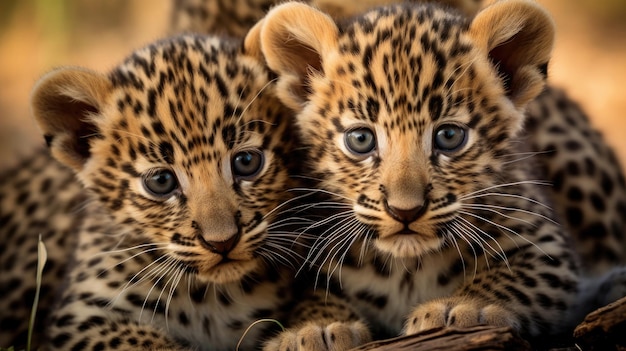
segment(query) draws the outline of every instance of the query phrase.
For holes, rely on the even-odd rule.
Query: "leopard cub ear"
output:
[[[277,86],[277,92],[283,103],[296,111],[300,111],[307,100],[310,89],[311,78],[324,72],[325,61],[334,56],[333,52],[337,51],[339,31],[335,23],[329,16],[310,6],[296,2],[290,2],[278,6],[272,9],[261,23],[259,29],[252,30],[246,40],[247,44],[251,48],[255,47],[254,40],[251,36],[258,36],[261,50],[270,69],[277,73],[280,77]]]
[[[508,96],[517,108],[522,108],[539,94],[544,87],[547,73],[547,67],[553,47],[555,32],[554,22],[548,13],[534,1],[526,0],[503,0],[490,5],[477,14],[470,26],[470,34],[479,47],[485,51],[500,76]]]
[[[54,157],[62,163],[72,168],[76,171],[80,171],[90,155],[90,140],[99,133],[94,119],[100,112],[111,90],[110,81],[103,75],[80,68],[61,68],[44,75],[35,85],[31,98],[31,107],[36,121],[39,126]]]

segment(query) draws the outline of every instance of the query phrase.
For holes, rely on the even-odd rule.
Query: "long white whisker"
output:
[[[492,253],[487,250],[485,250],[483,245],[481,244],[481,247],[485,253],[489,253],[492,257],[496,257],[492,255],[496,255],[509,266],[507,257],[506,256],[504,250],[498,241],[492,236],[479,227],[475,225],[466,219],[459,216],[459,220],[463,221],[468,229],[472,228],[471,235],[470,237],[474,239],[477,243],[483,243],[490,249]],[[491,245],[489,241],[485,240],[482,236],[485,236],[495,243],[499,250],[497,250]],[[459,213],[469,214],[463,211],[459,211]],[[481,218],[479,215],[477,218]]]
[[[180,282],[181,279],[184,274],[184,270],[179,267],[174,267],[179,269],[175,272],[175,278],[170,286],[168,297],[166,303],[164,314],[166,314],[164,316],[166,323],[166,329],[169,329],[169,322],[168,324],[169,316],[169,310],[172,298],[177,287]]]
[[[346,223],[342,229],[338,231],[344,234],[349,234],[344,237],[348,240],[341,240],[344,242],[341,247],[337,250],[331,259],[330,258],[329,264],[336,261],[335,267],[331,270],[329,270],[329,276],[334,274],[338,267],[340,267],[345,259],[346,256],[349,252],[351,247],[363,232],[360,222],[353,218],[350,222]],[[335,258],[340,252],[341,254],[339,260],[335,260]],[[341,274],[339,274],[339,278],[341,278]]]
[[[328,190],[315,188],[291,188],[293,189],[289,189],[289,191],[307,191],[313,193],[321,193],[334,196],[337,197],[347,200],[351,203],[353,201],[349,198],[340,194],[336,193],[333,192]]]
[[[467,275],[466,274],[466,267],[465,260],[462,253],[458,243],[455,237],[453,232],[454,226],[452,225],[446,224],[446,235],[452,243],[452,244],[456,249],[462,264],[464,278],[464,280]],[[476,255],[475,251],[471,245],[470,244],[470,248],[474,251],[474,256],[477,256]]]
[[[157,248],[147,249],[139,252],[121,261],[120,261],[113,265],[103,270],[103,272],[105,272],[109,271],[115,267],[128,261],[133,259],[138,256],[146,253],[160,250],[162,248],[155,247]],[[101,272],[97,275],[100,276]]]
[[[120,253],[137,249],[145,247],[150,247],[157,248],[160,246],[165,247],[170,244],[168,243],[145,243],[147,244],[142,244],[130,247],[124,249],[114,250],[102,251],[95,254],[94,255],[94,256],[98,256],[110,254],[115,253]],[[132,258],[136,256],[137,255],[130,257]]]
[[[483,197],[490,196],[495,196],[508,197],[512,198],[521,199],[538,205],[551,210],[553,209],[551,207],[531,198],[515,194],[499,193],[484,193],[486,194],[481,194],[470,196],[466,196],[462,197],[462,200],[466,200]]]
[[[471,249],[474,257],[474,274],[472,280],[476,277],[478,269],[478,259],[476,251],[474,247],[469,240],[464,234],[465,230],[472,232],[474,231],[469,228],[465,228],[463,224],[458,222],[454,222],[452,228],[453,232],[457,234],[457,236],[467,243],[469,248]],[[487,266],[488,270],[490,266],[488,259],[486,255],[486,251],[481,241],[477,241],[481,248],[483,252],[483,256],[485,257],[485,262]]]
[[[536,248],[543,254],[547,257],[551,259],[553,258],[542,249],[536,244],[531,241],[523,236],[507,227],[494,222],[480,216],[474,214],[470,212],[463,211],[462,213],[476,218],[486,222],[504,231],[511,233],[520,238],[529,244],[530,244]]]
[[[257,93],[246,106],[241,113],[236,123],[238,124],[253,102],[258,99],[258,98],[263,91],[277,80],[277,78],[274,78],[266,83]]]
[[[502,164],[505,165],[517,162],[523,161],[536,156],[542,154],[550,153],[552,151],[540,151],[536,152],[529,152],[513,154],[505,155],[508,156],[522,155],[522,157],[506,161],[503,161]]]
[[[156,315],[157,310],[165,289],[170,283],[174,279],[175,275],[171,275],[172,271],[176,271],[178,266],[176,261],[173,260],[168,263],[168,268],[162,276],[168,276],[169,278],[165,283],[158,296],[155,302],[155,308],[154,306],[151,322],[152,323]],[[168,317],[167,314],[164,316],[166,324],[166,330],[170,330],[169,329]]]
[[[549,182],[538,180],[527,180],[515,182],[496,185],[484,188],[464,195],[459,197],[460,201],[474,195],[487,191],[498,188],[507,187],[526,184],[546,186],[550,186],[553,185]]]

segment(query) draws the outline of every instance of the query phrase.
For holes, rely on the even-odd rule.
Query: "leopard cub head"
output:
[[[290,142],[287,113],[274,96],[269,73],[253,51],[249,52],[239,44],[212,37],[184,36],[162,41],[136,52],[107,75],[80,68],[61,68],[48,73],[36,85],[32,97],[34,115],[55,158],[72,168],[110,221],[104,228],[94,228],[116,237],[120,242],[153,254],[153,258],[208,282],[225,283],[238,280],[255,271],[267,261],[275,260],[275,246],[285,246],[269,232],[280,205],[289,198],[290,179],[288,175]]]
[[[502,183],[508,171],[505,155],[513,154],[512,139],[522,127],[524,107],[543,89],[554,36],[553,22],[546,12],[532,1],[508,0],[493,3],[470,19],[431,4],[406,4],[376,9],[339,26],[328,16],[304,4],[290,3],[274,8],[249,38],[256,38],[269,65],[279,76],[277,92],[282,101],[298,113],[297,121],[308,158],[312,178],[319,180],[319,188],[334,195],[339,212],[330,228],[323,232],[337,236],[326,242],[335,247],[354,243],[358,236],[372,241],[377,249],[397,257],[417,257],[441,249],[446,243],[446,237],[460,230],[471,233],[473,224],[462,216],[475,193]]]

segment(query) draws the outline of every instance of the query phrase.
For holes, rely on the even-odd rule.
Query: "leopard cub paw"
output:
[[[460,298],[447,298],[432,301],[419,305],[408,318],[405,327],[405,334],[409,335],[433,328],[444,327],[452,327],[465,328],[480,325],[503,326],[507,326],[517,330],[519,325],[515,315],[500,306],[496,304],[486,303],[478,299]]]
[[[299,328],[293,328],[283,332],[272,339],[264,346],[264,351],[285,351],[289,350],[294,351],[340,351],[347,350],[371,341],[371,335],[366,325],[359,321],[353,321],[351,322],[336,322],[326,325],[322,325],[312,322],[306,324]]]

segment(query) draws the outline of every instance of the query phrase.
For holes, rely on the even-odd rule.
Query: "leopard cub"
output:
[[[274,338],[290,340],[288,332],[280,334],[273,323],[256,323],[271,318],[289,326],[299,323],[317,327],[333,323],[351,327],[337,335],[359,336],[359,342],[369,340],[369,332],[352,311],[338,299],[331,305],[312,292],[301,291],[294,272],[303,262],[303,236],[293,232],[289,209],[295,183],[291,175],[297,165],[289,111],[276,99],[272,74],[266,69],[257,47],[247,47],[241,42],[220,37],[185,35],[157,42],[135,52],[107,75],[80,68],[60,68],[45,75],[35,86],[32,98],[33,113],[44,135],[51,154],[42,153],[1,179],[10,181],[2,187],[0,214],[4,225],[0,229],[3,245],[1,252],[3,296],[0,311],[2,346],[24,345],[25,324],[7,327],[11,321],[27,321],[33,286],[37,238],[40,233],[51,254],[44,275],[40,318],[46,318],[35,330],[36,346],[54,350],[152,349],[167,350],[219,350],[272,348]],[[326,317],[292,321],[286,312],[293,308],[306,309]],[[5,264],[18,260],[25,264]]]
[[[411,334],[434,327],[466,327],[482,324],[508,326],[528,336],[554,332],[576,300],[579,274],[577,256],[548,203],[548,183],[533,173],[532,162],[509,162],[517,155],[529,151],[519,138],[525,119],[525,108],[543,90],[554,37],[554,25],[547,12],[533,1],[510,0],[495,2],[470,19],[434,4],[407,4],[377,8],[349,21],[337,23],[320,11],[303,4],[289,3],[274,8],[254,31],[270,68],[278,73],[277,93],[283,102],[297,112],[297,123],[307,156],[310,179],[317,181],[312,192],[329,195],[318,207],[335,209],[307,231],[319,236],[309,257],[328,278],[318,280],[345,295],[381,336]]]

